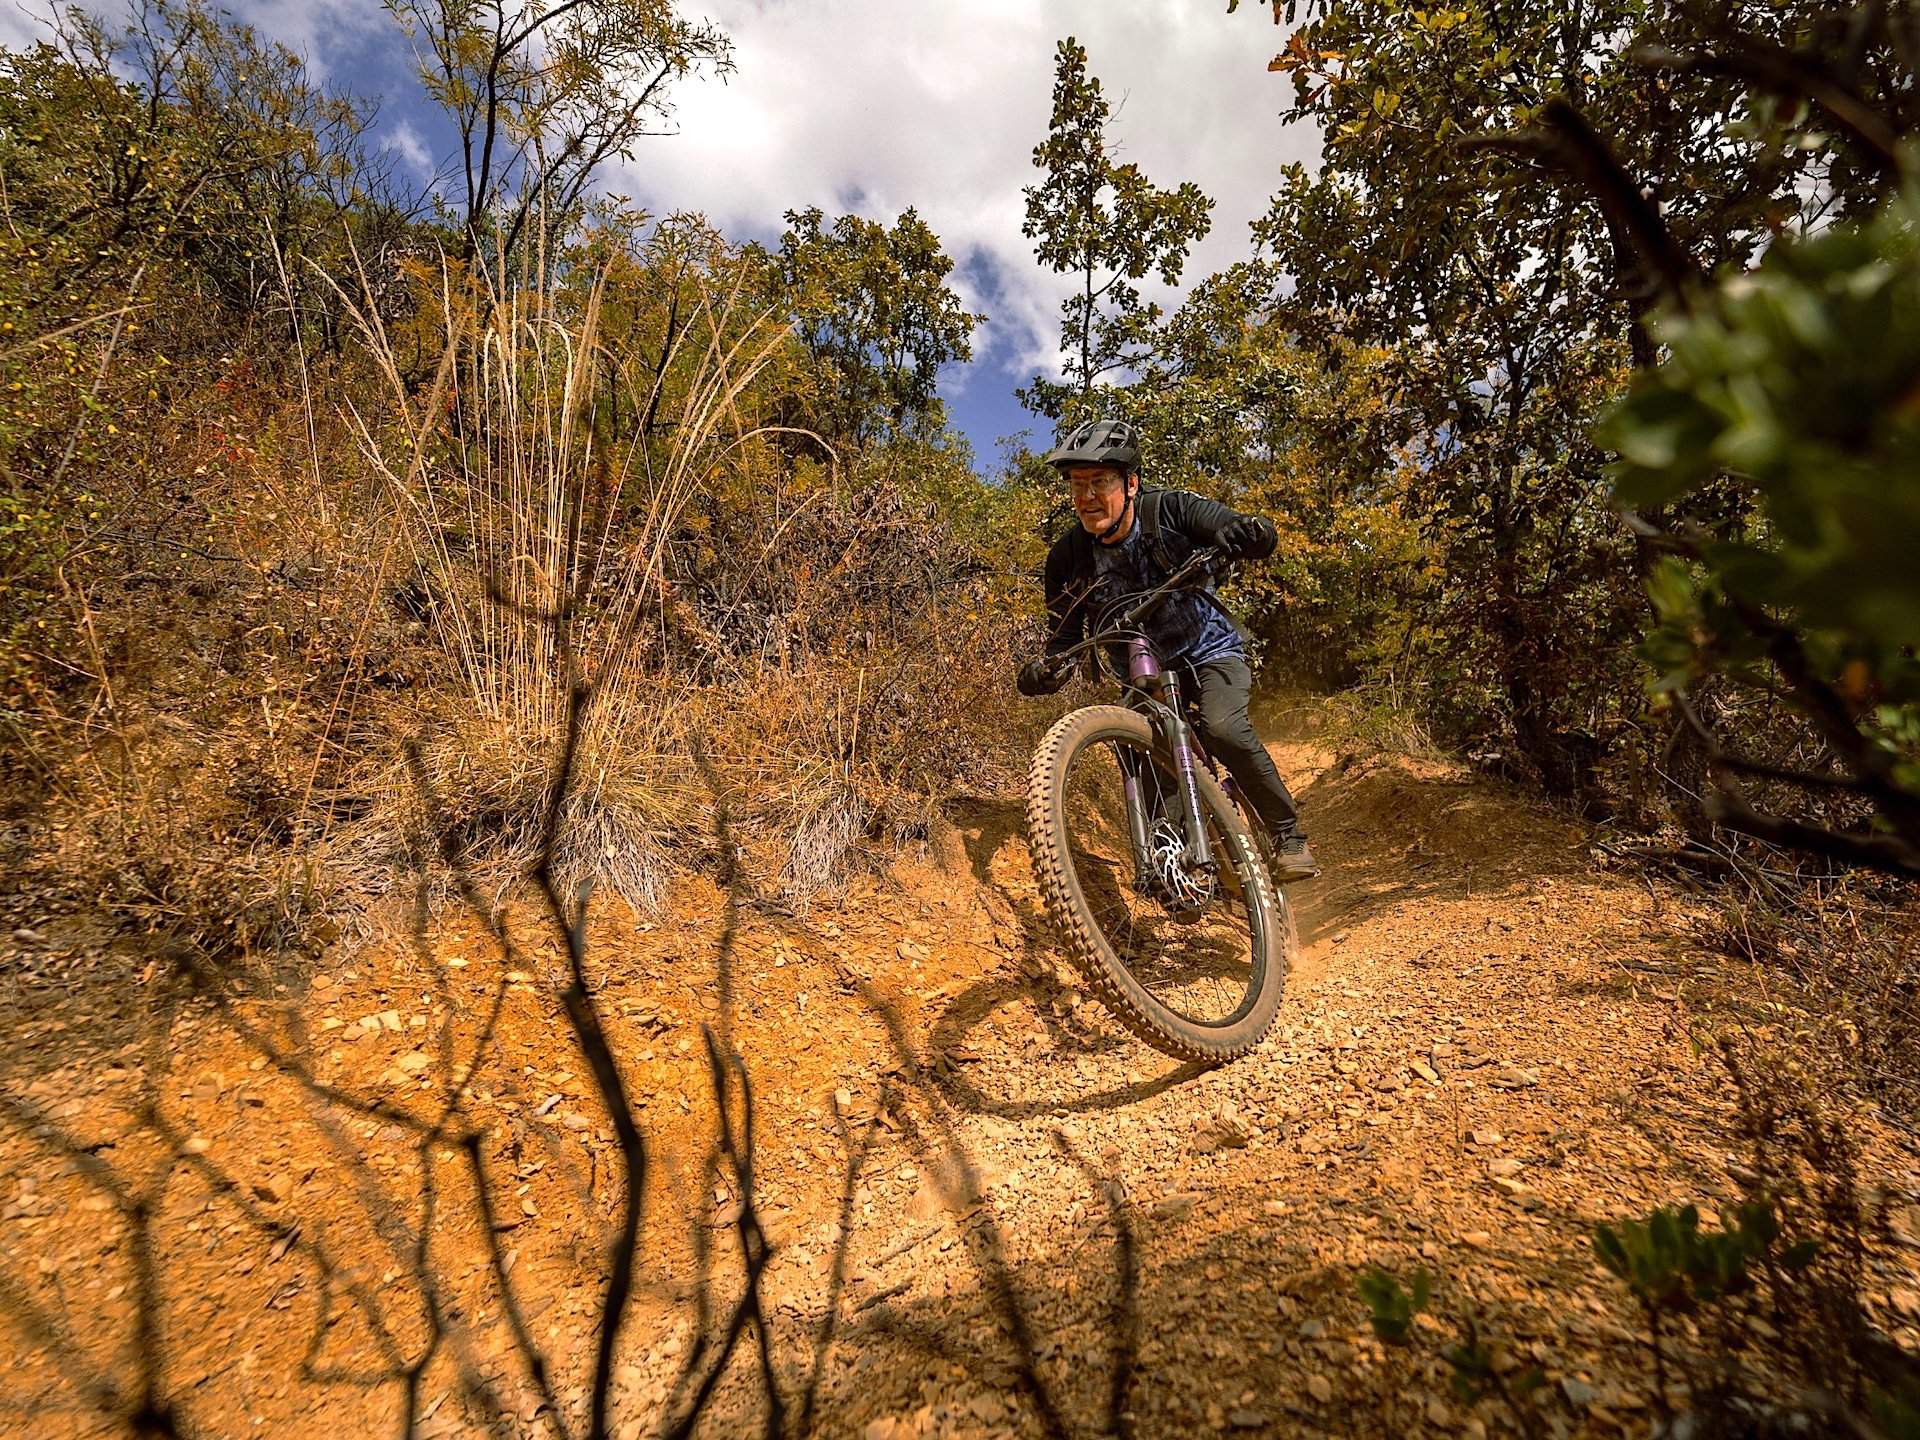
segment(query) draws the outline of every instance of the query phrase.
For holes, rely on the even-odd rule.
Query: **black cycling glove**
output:
[[[1260,517],[1242,515],[1219,530],[1217,546],[1226,557],[1237,560],[1260,559],[1270,555],[1277,544],[1277,534],[1271,523]]]
[[[1068,677],[1069,669],[1053,658],[1042,656],[1028,661],[1020,670],[1016,684],[1021,694],[1030,697],[1052,694],[1064,686]]]

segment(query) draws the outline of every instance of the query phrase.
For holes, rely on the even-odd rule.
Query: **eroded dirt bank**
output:
[[[1640,878],[1597,871],[1576,828],[1443,767],[1390,758],[1346,763],[1306,745],[1283,747],[1327,872],[1296,891],[1304,950],[1278,1027],[1256,1056],[1219,1070],[1171,1063],[1126,1037],[1053,970],[1012,800],[959,802],[922,861],[803,916],[691,886],[672,921],[599,913],[589,966],[648,1141],[650,1168],[637,1294],[615,1377],[616,1434],[652,1434],[683,1399],[673,1380],[698,1348],[700,1241],[717,1273],[711,1315],[738,1293],[737,1189],[707,1163],[716,1119],[702,1023],[738,1049],[755,1088],[757,1211],[774,1246],[764,1285],[774,1365],[791,1401],[803,1393],[831,1298],[838,1332],[819,1373],[817,1434],[866,1436],[1108,1434],[1119,1368],[1121,1426],[1136,1434],[1477,1434],[1486,1422],[1450,1395],[1431,1346],[1389,1359],[1368,1336],[1353,1277],[1364,1265],[1433,1270],[1451,1312],[1470,1306],[1516,1361],[1544,1372],[1543,1434],[1647,1433],[1650,1397],[1629,1297],[1591,1261],[1590,1223],[1692,1198],[1709,1209],[1730,1196],[1726,1085],[1693,1040],[1704,1017],[1770,1024],[1754,980],[1701,946],[1688,901]],[[510,974],[478,925],[450,921],[221,1015],[159,965],[125,958],[78,927],[16,942],[0,1083],[9,1099],[0,1271],[9,1323],[1,1430],[50,1435],[109,1433],[143,1403],[191,1435],[399,1433],[410,1373],[423,1435],[553,1433],[551,1409],[515,1343],[516,1328],[551,1358],[549,1394],[571,1434],[581,1429],[607,1239],[618,1213],[613,1134],[581,1064],[556,1065],[558,944],[535,938]],[[1892,1225],[1865,1286],[1880,1324],[1920,1345],[1920,1149],[1863,1105],[1850,1124]],[[696,1434],[759,1433],[763,1408],[748,1336]],[[485,1136],[470,1148],[433,1133],[453,1074],[478,1055],[469,1110]],[[469,1393],[478,1379],[508,1402],[492,1417]],[[841,1282],[834,1275],[844,1196],[849,1227]],[[329,1099],[381,1100],[391,1114],[363,1114]],[[499,1302],[507,1271],[519,1314]],[[476,1204],[476,1165],[494,1206]]]

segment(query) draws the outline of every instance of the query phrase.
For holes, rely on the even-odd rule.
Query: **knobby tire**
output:
[[[1231,848],[1233,868],[1253,897],[1247,907],[1251,966],[1259,972],[1240,1011],[1223,1024],[1202,1023],[1165,1005],[1138,980],[1100,923],[1074,863],[1069,833],[1067,789],[1076,757],[1092,746],[1117,742],[1152,754],[1171,768],[1171,762],[1145,715],[1119,706],[1092,706],[1070,713],[1054,725],[1036,749],[1029,772],[1026,817],[1033,864],[1043,903],[1072,960],[1098,998],[1121,1023],[1151,1046],[1176,1057],[1224,1062],[1248,1052],[1265,1036],[1277,1014],[1288,972],[1298,948],[1291,908],[1269,877],[1261,849],[1237,809],[1214,778],[1202,769],[1196,776],[1202,803],[1218,839]],[[1125,833],[1124,813],[1113,820]]]

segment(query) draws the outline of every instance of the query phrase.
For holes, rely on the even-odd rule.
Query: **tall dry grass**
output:
[[[473,856],[520,863],[532,858],[578,690],[583,694],[556,871],[570,887],[593,877],[641,909],[662,903],[677,837],[695,829],[710,798],[687,762],[698,727],[664,639],[668,545],[691,499],[758,434],[740,400],[785,340],[785,326],[736,285],[695,291],[694,307],[651,367],[611,345],[602,325],[609,276],[556,283],[554,257],[536,250],[526,276],[470,275],[447,263],[436,277],[443,346],[429,385],[411,380],[396,340],[366,306],[354,314],[385,383],[388,414],[362,414],[357,427],[366,460],[392,499],[398,554],[407,577],[403,593],[446,665],[440,682],[406,717],[426,794],[406,765],[390,766],[373,824],[398,837],[458,824],[457,842]],[[597,422],[610,407],[657,420],[612,443]]]
[[[591,878],[642,910],[661,906],[674,873],[715,862],[717,810],[728,810],[736,855],[756,889],[798,902],[871,870],[926,835],[947,792],[1013,780],[1023,759],[1028,711],[1011,692],[1015,518],[957,518],[910,449],[826,463],[817,444],[766,422],[783,409],[792,351],[783,320],[724,263],[658,264],[631,240],[598,270],[539,258],[511,283],[438,264],[409,276],[416,304],[376,307],[386,276],[341,299],[358,331],[344,355],[270,367],[237,363],[174,390],[96,480],[114,529],[92,542],[100,563],[74,594],[97,694],[40,763],[72,790],[49,864],[98,876],[117,925],[189,936],[210,954],[314,953],[363,924],[367,904],[442,842],[504,887],[534,858],[576,687],[586,690],[555,870],[568,888]],[[938,485],[971,484],[951,460]]]

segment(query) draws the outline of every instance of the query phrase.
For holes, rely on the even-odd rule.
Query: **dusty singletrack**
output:
[[[1730,962],[1697,939],[1698,904],[1638,876],[1599,871],[1578,827],[1449,766],[1294,744],[1275,751],[1301,798],[1325,874],[1295,890],[1303,949],[1277,1027],[1253,1056],[1221,1068],[1171,1061],[1126,1036],[1064,971],[1038,911],[1015,796],[956,800],[922,856],[805,914],[690,882],[674,915],[647,922],[604,906],[591,925],[591,971],[650,1146],[647,1222],[615,1389],[622,1436],[650,1435],[697,1333],[699,1237],[723,1261],[740,1200],[706,1165],[714,1122],[702,1025],[740,1052],[755,1088],[758,1210],[775,1248],[764,1280],[775,1363],[800,1388],[831,1304],[838,1331],[820,1372],[816,1434],[859,1437],[1101,1435],[1273,1434],[1481,1434],[1486,1423],[1450,1395],[1433,1348],[1390,1358],[1368,1336],[1353,1277],[1365,1265],[1434,1271],[1447,1306],[1469,1309],[1550,1387],[1540,1424],[1555,1436],[1648,1433],[1638,1315],[1588,1249],[1591,1222],[1690,1199],[1709,1207],[1729,1195],[1725,1086],[1689,1036],[1728,1006]],[[480,1034],[502,962],[479,925],[453,917],[424,941],[367,947],[228,1016],[75,922],[15,943],[0,1079],[10,1110],[0,1150],[0,1297],[8,1314],[0,1432],[52,1436],[114,1433],[102,1414],[157,1396],[185,1435],[399,1434],[400,1369],[415,1369],[421,1436],[553,1432],[488,1288],[491,1235],[510,1269],[526,1331],[553,1357],[553,1396],[577,1433],[600,1291],[613,1139],[585,1074],[554,1064],[556,945],[533,942],[508,985],[473,1102],[509,1207],[485,1225],[459,1204],[462,1157],[423,1153],[407,1125],[330,1113],[314,1088],[389,1097],[398,1112],[430,1114],[443,1033]],[[1920,1149],[1864,1106],[1857,1122],[1867,1173],[1909,1227],[1868,1280],[1876,1319],[1920,1344]],[[696,1434],[759,1433],[760,1396],[743,1349]],[[404,1354],[430,1298],[451,1338],[421,1364]],[[488,1423],[462,1379],[478,1375],[517,1400]],[[436,1278],[428,1300],[412,1278],[423,1255]]]

